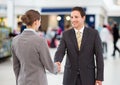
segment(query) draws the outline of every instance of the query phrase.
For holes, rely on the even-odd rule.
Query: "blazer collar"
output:
[[[37,34],[37,32],[32,30],[24,30],[22,33],[22,35],[26,35]]]

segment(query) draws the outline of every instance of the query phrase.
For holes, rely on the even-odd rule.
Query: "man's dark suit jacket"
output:
[[[57,62],[62,62],[63,58],[66,52],[67,57],[66,58],[66,62],[64,72],[63,85],[75,85],[78,71],[78,69],[80,74],[82,85],[95,85],[95,80],[98,80],[103,81],[104,67],[103,57],[102,53],[103,53],[101,42],[98,32],[96,30],[88,28],[85,28],[83,32],[83,34],[81,46],[80,51],[78,49],[76,36],[74,28],[67,31],[63,32],[63,35],[61,39],[60,44],[55,55],[55,57],[54,61]]]

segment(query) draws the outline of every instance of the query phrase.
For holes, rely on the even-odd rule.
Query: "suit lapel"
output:
[[[80,50],[82,50],[85,44],[85,42],[88,36],[87,28],[84,28],[83,35],[82,39],[81,46]]]
[[[72,40],[74,44],[76,49],[78,50],[77,40],[76,37],[75,31],[72,27],[71,36],[71,42]]]

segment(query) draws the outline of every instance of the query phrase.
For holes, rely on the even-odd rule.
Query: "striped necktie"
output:
[[[79,49],[80,50],[82,37],[81,36],[81,32],[79,31],[77,31],[76,35],[78,47]]]

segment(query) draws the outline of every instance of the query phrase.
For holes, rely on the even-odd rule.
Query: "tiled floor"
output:
[[[120,57],[118,53],[116,51],[117,56],[116,54],[116,58],[114,58],[111,56],[113,49],[113,45],[111,41],[108,43],[108,48],[107,59],[104,60],[105,64],[105,71],[104,75],[105,73],[104,78],[105,78],[103,84],[104,85],[120,85],[120,77],[119,79],[120,75]],[[9,59],[1,63],[0,64],[0,85],[15,85],[15,79],[14,74],[12,68],[12,59]],[[62,70],[60,74],[56,75],[50,74],[52,73],[47,72],[48,80],[49,85],[62,85],[63,72],[64,68],[65,59],[64,58],[62,65]],[[53,59],[54,54],[56,50],[57,49],[50,49],[50,51]],[[119,46],[120,49],[120,41],[117,45]]]

